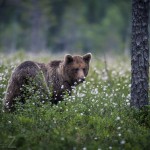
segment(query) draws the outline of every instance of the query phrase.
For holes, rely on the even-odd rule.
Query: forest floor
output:
[[[57,105],[52,105],[49,103],[41,105],[37,107],[34,102],[38,99],[34,96],[25,104],[24,109],[18,109],[13,113],[5,113],[2,109],[2,103],[8,82],[13,69],[24,60],[32,60],[42,62],[47,62],[54,59],[59,56],[50,56],[50,60],[48,55],[41,55],[35,56],[19,52],[9,56],[5,54],[0,54],[0,129],[0,149],[17,149],[54,150],[76,150],[80,149],[85,150],[105,150],[110,149],[120,150],[124,149],[135,150],[148,150],[150,147],[150,110],[147,106],[147,111],[143,110],[140,111],[130,108],[130,89],[131,85],[130,68],[130,62],[129,58],[121,57],[106,57],[106,59],[97,57],[93,57],[90,68],[89,74],[85,82],[73,90],[72,96],[65,96],[65,100]]]

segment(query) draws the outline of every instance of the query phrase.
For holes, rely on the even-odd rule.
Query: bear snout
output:
[[[81,77],[77,80],[80,82],[81,82],[85,81],[85,77],[83,77],[85,76]]]

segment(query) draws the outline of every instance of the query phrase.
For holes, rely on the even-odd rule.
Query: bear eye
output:
[[[74,70],[73,68],[74,72],[78,72],[79,68],[74,68]]]
[[[86,70],[86,68],[83,68],[84,73]]]

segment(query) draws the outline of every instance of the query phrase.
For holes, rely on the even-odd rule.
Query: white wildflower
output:
[[[119,143],[121,144],[122,144],[122,145],[126,143],[125,140],[123,140]]]
[[[120,119],[119,115],[116,119],[117,121],[120,120]]]

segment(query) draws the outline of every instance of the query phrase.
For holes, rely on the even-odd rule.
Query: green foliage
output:
[[[129,108],[130,92],[130,71],[128,59],[119,59],[115,56],[115,60],[110,57],[109,61],[104,62],[103,59],[97,58],[93,59],[90,69],[90,72],[85,82],[74,89],[71,98],[66,94],[64,101],[52,106],[51,103],[42,104],[39,97],[34,92],[30,98],[26,98],[26,103],[22,106],[17,104],[17,110],[13,113],[4,113],[1,109],[0,114],[0,148],[7,149],[7,148],[28,149],[82,149],[103,149],[135,149],[139,150],[149,149],[150,144],[149,140],[150,136],[150,109],[148,106],[141,111]],[[16,65],[27,58],[32,57],[22,53],[9,57],[5,55],[1,58],[0,71],[1,71],[0,78],[1,82],[0,101],[1,99],[0,105],[2,108],[2,101],[8,80],[11,72]],[[32,87],[28,86],[25,90],[32,91]],[[42,56],[44,60],[49,58],[46,56]],[[16,56],[18,59],[21,55],[22,57],[16,61]],[[34,60],[38,60],[38,58],[33,57]]]
[[[46,50],[48,49],[53,52],[66,51],[71,51],[75,50],[86,51],[93,50],[93,52],[100,53],[106,51],[122,51],[125,46],[126,42],[129,37],[128,32],[130,25],[131,1],[129,0],[124,1],[114,0],[78,0],[74,1],[66,0],[33,0],[19,1],[14,0],[10,1],[5,1],[0,4],[1,15],[0,22],[1,20],[0,29],[0,51],[6,51],[22,49],[22,48],[28,51],[39,51],[42,49]]]

